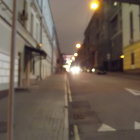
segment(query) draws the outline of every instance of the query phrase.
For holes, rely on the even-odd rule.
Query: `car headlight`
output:
[[[94,69],[93,67],[92,72],[95,72],[95,68]]]
[[[70,72],[73,74],[79,74],[81,72],[81,68],[77,66],[74,66],[70,68]]]

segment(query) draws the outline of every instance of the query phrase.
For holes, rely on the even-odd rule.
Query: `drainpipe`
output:
[[[26,83],[27,81],[26,86],[29,87],[30,85],[30,75],[31,61],[31,57],[29,53],[28,54],[26,57],[27,57],[27,61],[26,74]]]
[[[53,73],[53,68],[54,62],[53,64],[54,58],[53,54],[54,56],[54,49],[53,44],[53,40],[50,41],[52,41],[51,45],[52,43],[52,62],[51,60],[52,64],[52,75]]]
[[[42,20],[43,12],[43,0],[41,0],[41,14],[42,14],[40,18],[40,41],[41,45],[43,41],[42,37],[43,29],[43,18]],[[40,81],[42,78],[42,58],[40,54]]]

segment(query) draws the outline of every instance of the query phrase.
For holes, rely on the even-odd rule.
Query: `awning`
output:
[[[29,53],[27,52],[37,54],[37,56],[43,56],[45,59],[47,56],[47,55],[45,51],[38,48],[33,47],[29,46],[25,46],[25,52]]]

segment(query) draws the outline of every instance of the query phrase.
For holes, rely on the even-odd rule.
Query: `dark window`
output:
[[[119,30],[118,25],[118,15],[116,15],[111,21],[111,35],[112,35],[116,34]]]
[[[60,60],[58,58],[57,60],[57,64],[60,64]]]
[[[33,74],[35,74],[35,59],[33,57],[32,67],[33,65]]]
[[[32,74],[35,74],[35,59],[32,55],[31,57],[32,57],[30,60],[30,72],[32,72]]]
[[[96,38],[99,42],[100,37],[100,33],[97,33],[96,36]]]
[[[140,5],[139,7],[139,29],[140,27]]]
[[[135,63],[135,54],[133,53],[131,53],[131,64],[134,65]]]
[[[133,29],[133,14],[134,13],[130,12],[130,37],[133,41],[134,34]]]

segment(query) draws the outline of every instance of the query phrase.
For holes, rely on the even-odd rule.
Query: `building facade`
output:
[[[103,2],[99,10],[98,10],[94,13],[92,18],[85,32],[84,46],[85,52],[88,52],[86,58],[89,63],[90,63],[91,67],[95,67],[99,69],[102,69],[110,71],[139,71],[140,60],[139,55],[139,51],[140,47],[139,43],[140,37],[140,18],[139,16],[140,12],[140,8],[138,5],[123,3],[113,2],[112,0],[108,0]]]
[[[84,47],[87,48],[87,56],[89,59],[87,60],[90,65],[92,65],[88,68],[93,67],[94,67],[98,69],[102,69],[112,71],[119,71],[122,69],[122,65],[121,61],[120,56],[122,53],[122,48],[121,50],[122,45],[121,40],[121,30],[120,25],[121,27],[120,16],[120,5],[114,6],[112,1],[111,0],[109,1],[104,1],[100,7],[100,9],[95,12],[94,13],[92,18],[85,32]],[[117,45],[117,49],[115,48]],[[118,40],[119,38],[119,42]]]
[[[22,87],[20,88],[28,87],[35,82],[33,81],[44,79],[50,75],[57,70],[57,64],[60,54],[59,44],[58,43],[56,31],[53,20],[50,7],[48,0],[21,0],[17,2],[17,27],[16,44],[15,77],[15,87]],[[13,0],[1,0],[0,3],[0,59],[0,92],[8,89],[9,83],[10,58],[11,36],[12,17],[13,13],[12,10],[12,6]]]
[[[124,62],[124,66],[123,66],[125,71],[129,72],[140,73],[140,6],[138,5],[122,4],[122,16],[123,22],[122,20],[123,40],[123,44]]]

